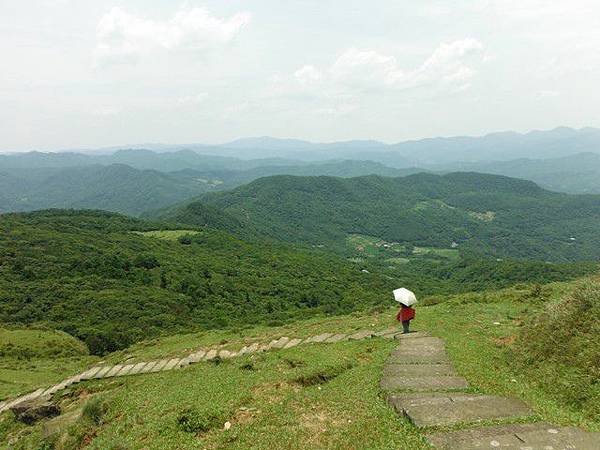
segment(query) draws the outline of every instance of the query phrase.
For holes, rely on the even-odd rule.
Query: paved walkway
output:
[[[25,402],[43,398],[48,399],[54,394],[76,383],[88,380],[137,375],[184,368],[192,364],[217,359],[228,359],[257,352],[289,348],[303,344],[334,343],[349,340],[360,340],[375,337],[380,337],[386,339],[393,339],[398,333],[398,328],[390,328],[380,331],[362,330],[346,334],[326,333],[309,337],[304,339],[283,337],[264,344],[254,343],[243,347],[237,352],[225,350],[220,348],[200,349],[182,358],[168,358],[131,364],[119,364],[112,366],[96,366],[74,376],[70,377],[51,387],[44,387],[25,395],[13,399],[0,402],[0,413]]]
[[[554,450],[565,449],[600,450],[600,433],[589,433],[574,427],[561,427],[545,423],[535,422],[535,414],[521,399],[469,393],[467,380],[457,374],[446,352],[443,340],[421,332],[397,336],[401,344],[390,355],[385,365],[380,387],[386,392],[388,400],[397,412],[405,416],[417,427],[423,429],[430,444],[439,449],[458,450],[485,449]],[[521,423],[490,426],[483,426],[482,421],[496,420]],[[447,432],[436,431],[436,427],[460,426],[460,430]]]

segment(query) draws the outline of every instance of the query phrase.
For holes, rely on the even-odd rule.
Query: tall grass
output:
[[[600,416],[600,279],[588,279],[577,284],[573,291],[557,301],[550,303],[524,326],[513,351],[515,362],[522,371],[532,376],[540,386],[558,400],[574,408],[580,409],[588,416],[597,420]]]

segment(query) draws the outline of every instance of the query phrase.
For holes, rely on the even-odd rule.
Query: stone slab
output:
[[[410,376],[414,377],[421,376],[457,376],[457,373],[451,364],[385,364],[383,372],[384,376]]]
[[[446,364],[450,363],[450,359],[444,350],[442,350],[437,352],[418,355],[419,354],[404,354],[398,353],[390,356],[387,362],[394,364]]]
[[[398,350],[404,349],[421,348],[429,348],[434,349],[445,348],[445,344],[443,340],[439,338],[435,337],[427,336],[423,336],[415,338],[408,338],[411,334],[405,335],[401,334],[397,337],[402,342]]]
[[[317,335],[312,337],[307,340],[307,342],[317,343],[321,343],[325,341],[332,336],[332,333],[322,333],[324,334]]]
[[[169,361],[169,359],[164,359],[157,361],[153,368],[152,367],[151,372],[158,372],[162,370],[166,365]]]
[[[284,349],[286,349],[294,347],[298,345],[302,342],[302,339],[296,338],[295,338],[291,340],[284,346]]]
[[[146,362],[141,362],[134,365],[134,366],[128,374],[129,375],[134,375],[140,373],[143,368],[149,363]]]
[[[284,347],[290,340],[288,337],[281,337],[271,345],[268,346],[271,348],[280,349]]]
[[[401,332],[397,331],[392,333],[386,334],[381,336],[381,338],[386,339],[395,339],[395,337],[399,334],[401,334]]]
[[[99,379],[104,377],[113,367],[111,366],[104,366],[95,374],[93,378],[95,379]]]
[[[196,363],[201,361],[206,354],[206,351],[202,350],[198,350],[198,351],[189,355],[190,362],[192,363]]]
[[[221,350],[220,352],[219,350],[218,356],[222,359],[228,359],[232,358],[234,354],[231,352],[227,350]]]
[[[117,377],[128,375],[135,365],[136,364],[127,364],[123,366],[123,368],[114,376],[119,376]]]
[[[90,369],[81,374],[81,380],[87,380],[93,378],[96,373],[102,369],[102,366],[98,366]]]
[[[389,328],[375,332],[374,331],[374,336],[379,337],[389,334],[394,334],[399,332],[400,330],[399,328],[395,327],[391,328]]]
[[[146,373],[151,372],[154,367],[158,362],[159,361],[150,361],[141,369],[139,373]]]
[[[573,427],[559,427],[544,423],[532,423],[530,424],[517,424],[485,427],[468,430],[464,430],[452,432],[440,432],[427,435],[427,440],[435,447],[444,450],[467,450],[500,448],[505,449],[550,449],[554,450],[567,449],[593,450],[599,448],[600,440],[600,433],[589,433]]]
[[[216,350],[212,349],[213,350],[209,350],[204,357],[205,362],[206,361],[210,361],[216,358],[218,354]]]
[[[329,343],[336,343],[346,339],[348,335],[344,334],[336,334],[326,339],[324,342]]]
[[[169,361],[162,369],[164,371],[173,369],[180,361],[180,358],[174,358],[170,360]]]
[[[465,394],[452,394],[444,396],[433,396],[423,393],[421,397],[416,396],[411,397],[394,396],[389,399],[397,411],[405,415],[416,427],[443,426],[461,423],[469,423],[492,419],[499,419],[525,417],[533,414],[530,408],[523,402],[517,399],[496,396]]]
[[[352,334],[347,338],[350,340],[362,340],[367,338],[371,338],[374,334],[372,331],[368,330],[362,330]]]
[[[402,340],[418,338],[431,337],[431,336],[428,332],[422,331],[412,331],[414,332],[404,333],[402,332],[396,335],[395,339]]]
[[[458,376],[419,376],[415,377],[405,376],[384,376],[380,383],[380,387],[384,390],[390,391],[395,390],[429,390],[433,391],[440,390],[465,389],[469,387],[465,378]]]
[[[116,365],[104,376],[107,377],[114,377],[123,367],[123,365]]]
[[[259,345],[258,343],[254,343],[249,346],[248,346],[246,354],[247,353],[253,353],[257,351],[259,347]]]

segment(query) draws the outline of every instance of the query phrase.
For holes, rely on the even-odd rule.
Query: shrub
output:
[[[83,409],[82,413],[83,417],[87,419],[95,425],[100,425],[103,423],[103,419],[107,411],[107,404],[100,398],[93,398],[86,403]]]
[[[191,433],[205,433],[216,427],[220,427],[226,419],[226,415],[224,411],[219,409],[208,411],[203,411],[191,408],[187,408],[181,412],[178,417],[178,424],[181,430]]]

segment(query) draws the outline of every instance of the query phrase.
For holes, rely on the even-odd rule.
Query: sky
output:
[[[291,137],[323,142],[356,139],[373,139],[390,142],[437,136],[476,135],[505,130],[524,131],[562,126],[600,128],[600,3],[596,0],[372,0],[238,0],[177,1],[169,0],[0,0],[0,151],[50,150],[148,143],[218,143],[249,136]]]

